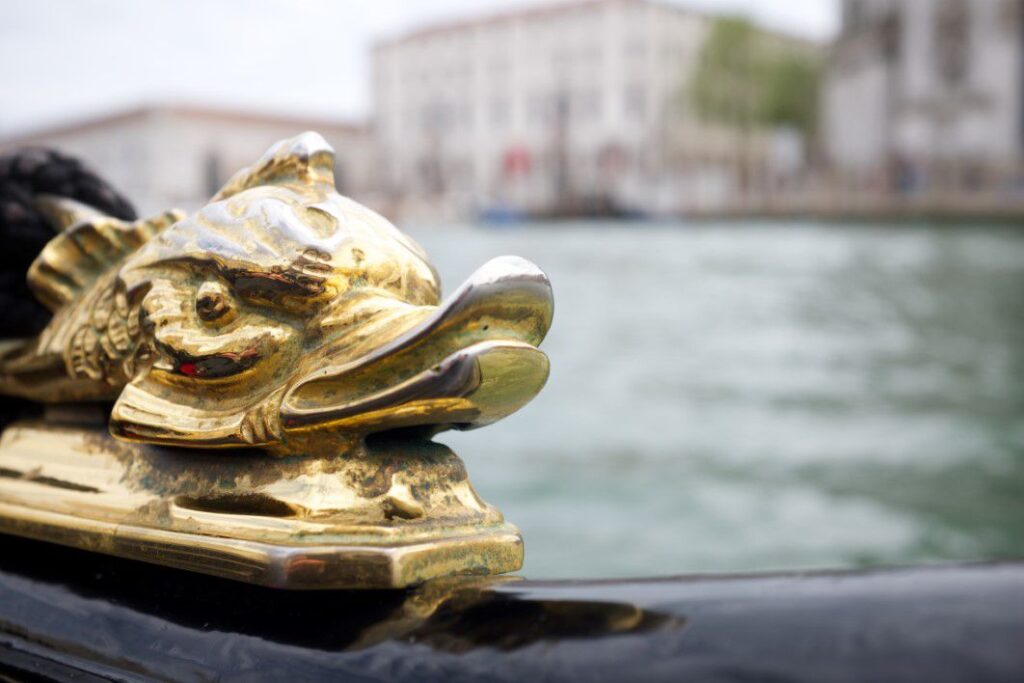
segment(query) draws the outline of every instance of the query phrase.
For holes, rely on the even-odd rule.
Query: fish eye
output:
[[[223,283],[213,281],[209,281],[202,284],[197,293],[196,304],[196,311],[199,318],[206,322],[216,322],[222,324],[226,324],[235,318],[237,314],[230,295]]]

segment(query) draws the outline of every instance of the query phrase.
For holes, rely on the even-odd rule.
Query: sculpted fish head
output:
[[[140,326],[148,345],[145,361],[119,396],[112,413],[111,429],[115,436],[138,441],[209,447],[259,446],[285,453],[305,453],[375,432],[408,427],[431,429],[479,427],[508,415],[533,398],[547,380],[548,359],[537,348],[551,324],[553,305],[549,281],[535,265],[512,256],[491,260],[442,303],[438,276],[421,248],[382,217],[335,192],[332,149],[317,133],[307,133],[275,145],[256,164],[235,175],[205,208],[161,231],[124,262],[117,276],[128,298],[138,305]]]

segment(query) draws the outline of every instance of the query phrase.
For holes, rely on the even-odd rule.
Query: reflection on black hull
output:
[[[857,681],[872,680],[983,681],[1022,680],[1024,660],[1024,564],[937,567],[874,572],[593,582],[531,582],[512,577],[471,577],[433,582],[407,591],[281,592],[13,538],[0,537],[0,674],[20,681],[26,673],[45,679],[291,680],[688,680]]]

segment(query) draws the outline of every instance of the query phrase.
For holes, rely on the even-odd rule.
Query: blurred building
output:
[[[82,159],[131,199],[142,214],[174,207],[193,209],[202,206],[234,172],[254,162],[272,143],[307,130],[317,130],[333,145],[338,155],[335,172],[337,184],[342,192],[359,195],[368,189],[371,164],[371,144],[365,128],[328,121],[266,115],[221,109],[177,106],[155,106],[134,109],[35,132],[0,142],[0,150],[29,145],[50,146]]]
[[[823,96],[825,150],[842,183],[901,194],[976,190],[1001,191],[1012,189],[1019,175],[1024,147],[1024,39],[1024,17],[1021,0],[843,0],[842,30],[831,53]]]
[[[399,203],[395,210],[404,215],[449,213],[462,216],[489,211],[552,213],[676,212],[691,208],[715,208],[735,199],[742,164],[788,171],[802,163],[802,144],[798,136],[759,134],[740,141],[736,129],[699,123],[686,102],[686,89],[715,18],[666,3],[643,0],[587,0],[525,9],[430,27],[375,45],[372,87],[381,186]],[[780,35],[777,40],[803,50],[815,47]]]

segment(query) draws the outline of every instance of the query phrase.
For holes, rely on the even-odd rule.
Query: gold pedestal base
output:
[[[301,589],[360,588],[399,588],[441,577],[463,574],[497,574],[520,569],[524,550],[519,532],[473,492],[460,459],[446,447],[432,443],[401,443],[352,449],[332,459],[274,458],[258,452],[178,450],[115,442],[102,427],[55,426],[41,421],[11,424],[0,439],[0,531],[86,549],[278,588]]]

